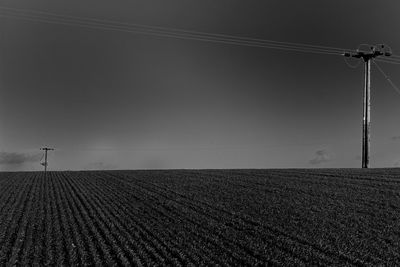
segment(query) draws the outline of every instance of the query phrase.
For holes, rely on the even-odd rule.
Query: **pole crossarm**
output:
[[[359,59],[363,59],[365,63],[364,72],[365,80],[365,84],[363,94],[363,113],[362,136],[362,168],[369,168],[370,141],[370,116],[371,104],[370,100],[371,80],[371,60],[377,57],[382,56],[391,56],[392,54],[391,48],[382,44],[377,45],[369,45],[369,51],[362,51],[358,48],[355,52],[344,52],[343,56],[347,57],[351,57]]]
[[[361,51],[358,48],[356,52],[345,52],[342,54],[346,57],[362,58],[365,61],[375,58],[379,56],[391,56],[392,54],[390,47],[383,45],[385,44],[382,44],[378,45],[374,45],[370,46],[370,51]]]

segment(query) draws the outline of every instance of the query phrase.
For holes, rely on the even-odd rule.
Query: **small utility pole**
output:
[[[370,51],[359,51],[359,48],[355,53],[345,52],[344,55],[346,57],[352,57],[364,60],[364,68],[365,84],[363,94],[363,114],[362,147],[362,168],[369,168],[370,137],[370,111],[371,107],[370,98],[371,81],[370,77],[371,71],[371,60],[379,56],[391,56],[391,52],[385,48],[384,44],[376,46],[370,46]]]
[[[46,174],[47,171],[48,162],[47,159],[47,152],[55,149],[51,148],[43,147],[45,148],[41,148],[40,150],[44,150],[45,152],[45,162],[41,164],[44,166],[44,170]]]

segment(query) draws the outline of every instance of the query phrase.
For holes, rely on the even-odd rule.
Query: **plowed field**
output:
[[[51,172],[0,173],[0,265],[114,265],[129,266],[168,265],[172,266],[201,265],[228,265],[232,266],[261,265],[294,265],[298,266],[321,265],[400,265],[400,169],[373,169],[367,170],[345,169],[293,170],[194,170]]]

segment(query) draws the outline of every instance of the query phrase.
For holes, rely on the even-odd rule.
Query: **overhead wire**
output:
[[[335,55],[343,55],[343,51],[353,51],[344,49],[326,46],[315,45],[287,42],[276,41],[257,38],[252,38],[223,34],[209,33],[197,31],[192,31],[173,28],[146,25],[140,24],[128,23],[111,20],[106,20],[94,18],[84,18],[59,14],[51,12],[0,6],[0,16],[39,22],[79,27],[98,29],[103,30],[124,32],[162,37],[201,41],[252,47],[276,49],[296,52]],[[390,57],[380,58],[374,59],[380,62],[400,65],[400,56],[393,55]],[[360,61],[355,65],[350,64],[346,58],[344,58],[345,63],[352,68],[358,68]],[[370,46],[367,44],[358,45],[357,51],[361,49],[360,46]]]
[[[390,84],[396,92],[400,95],[400,90],[394,83],[390,78],[383,70],[375,61],[374,59],[373,61],[372,61],[375,65],[385,78]]]
[[[316,146],[329,145],[333,142],[326,142],[320,141],[322,142],[304,143],[299,144],[293,143],[289,143],[278,145],[258,145],[252,144],[254,145],[232,146],[208,146],[186,147],[171,147],[145,148],[141,147],[121,148],[89,148],[91,147],[83,148],[60,148],[56,150],[59,152],[74,152],[78,151],[83,152],[90,152],[94,151],[103,152],[117,152],[124,151],[122,152],[139,151],[180,151],[189,150],[194,151],[199,150],[197,151],[206,150],[256,150],[260,148],[277,148],[293,146]]]
[[[356,61],[358,62],[354,65],[350,63],[348,58],[347,57],[343,57],[344,61],[348,67],[349,65],[349,67],[354,69],[357,68],[359,66],[361,61],[359,60]]]
[[[51,12],[0,6],[0,16],[39,22],[57,24],[80,27],[97,29],[111,31],[116,31],[172,38],[211,42],[244,46],[275,49],[298,52],[334,55],[343,55],[343,51],[347,51],[351,52],[352,50],[326,46],[315,45],[287,42],[276,41],[256,38],[252,38],[223,34],[209,33],[197,31],[192,31],[179,29],[122,22],[118,21],[93,18],[84,18],[59,14]],[[400,64],[400,56],[392,55],[392,57],[388,57],[375,59],[380,62],[394,64]],[[358,65],[351,65],[345,58],[345,63],[352,68],[358,67]]]
[[[183,30],[137,24],[118,23],[114,21],[107,21],[96,19],[85,19],[77,17],[60,15],[55,13],[34,11],[37,13],[41,13],[41,15],[37,14],[26,14],[27,10],[23,10],[25,13],[10,11],[0,13],[0,16],[15,18],[48,23],[53,23],[74,26],[127,32],[151,35],[165,37],[169,37],[222,43],[265,48],[281,49],[291,51],[315,53],[337,55],[341,55],[344,50],[339,48],[327,47],[303,44],[299,44],[287,42],[282,42],[252,38],[243,37],[221,34],[215,34],[192,31]],[[5,8],[0,6],[0,10]]]
[[[400,64],[400,58],[396,57],[398,56],[392,55],[390,56],[388,56],[375,58],[376,61],[387,63],[394,64]]]
[[[204,38],[187,36],[167,34],[165,33],[151,33],[144,31],[124,29],[119,28],[107,27],[102,27],[94,25],[82,25],[67,23],[50,21],[48,20],[39,19],[23,18],[32,21],[37,21],[50,23],[54,23],[72,26],[83,26],[98,29],[109,30],[113,30],[131,33],[143,34],[162,37],[168,37],[180,39],[193,40],[210,42],[235,45],[244,46],[276,49],[290,51],[310,53],[322,54],[337,55],[341,55],[333,52],[305,49],[293,47],[286,47],[274,45],[266,45],[254,43],[241,42],[224,40],[211,38]]]
[[[98,29],[112,31],[117,31],[156,36],[163,37],[193,40],[254,47],[277,49],[298,52],[323,54],[334,55],[343,55],[344,51],[352,52],[353,50],[339,48],[326,46],[287,42],[237,36],[226,34],[208,33],[199,31],[195,31],[164,27],[122,22],[113,20],[107,20],[95,18],[85,18],[60,14],[52,12],[29,9],[24,9],[2,6],[0,4],[0,16],[19,19],[72,26]],[[381,59],[377,59],[377,61],[393,64],[400,64],[400,56],[394,55]],[[357,67],[350,64],[346,60],[346,64],[353,68]]]
[[[400,61],[394,60],[390,60],[386,58],[377,58],[374,60],[380,62],[384,63],[388,63],[391,64],[400,65]]]
[[[151,30],[159,30],[172,32],[179,33],[184,33],[200,35],[204,36],[228,38],[239,39],[244,41],[261,42],[265,43],[265,42],[278,45],[291,45],[306,48],[312,48],[326,50],[343,52],[345,49],[341,48],[324,46],[298,43],[269,40],[264,39],[239,36],[230,35],[226,34],[208,33],[199,31],[188,30],[173,28],[146,25],[142,24],[121,22],[121,21],[99,19],[95,18],[83,18],[81,17],[64,15],[46,11],[41,11],[29,9],[23,9],[8,7],[0,6],[0,9],[11,10],[28,13],[32,13],[48,15],[66,19],[73,19],[82,21],[82,20],[100,23],[112,24],[116,26],[121,26],[136,27],[145,28]]]
[[[151,30],[159,30],[180,33],[196,34],[199,35],[217,37],[230,38],[239,39],[244,41],[265,42],[271,43],[279,45],[291,45],[300,46],[306,48],[314,48],[318,49],[329,50],[344,51],[344,49],[340,48],[323,46],[298,43],[269,40],[257,38],[244,37],[225,34],[209,33],[198,31],[188,30],[173,28],[146,25],[142,24],[130,23],[112,20],[108,20],[93,18],[83,18],[81,17],[64,15],[46,11],[41,11],[29,9],[23,9],[8,7],[0,6],[0,9],[11,10],[21,12],[48,15],[60,18],[77,20],[84,21],[88,22],[88,21],[106,24],[112,24],[116,26],[121,26],[136,27],[145,28]]]
[[[337,55],[342,55],[344,51],[352,51],[352,50],[326,46],[314,45],[298,43],[277,41],[255,38],[244,37],[225,34],[210,33],[172,28],[146,25],[122,22],[118,21],[93,18],[84,18],[59,14],[51,12],[0,6],[0,16],[47,23],[53,23],[65,25],[114,31],[118,31],[164,37],[192,40],[212,42],[226,44],[276,49],[298,52]],[[395,64],[400,64],[400,56],[392,55],[392,58],[379,59],[380,62]],[[346,60],[346,64],[353,68],[357,67],[350,64]],[[1,13],[1,10],[6,11],[6,13]]]
[[[142,34],[165,37],[204,41],[254,47],[278,49],[299,52],[324,54],[335,55],[342,55],[342,51],[352,51],[339,48],[315,45],[288,42],[284,42],[254,38],[243,37],[224,34],[209,33],[171,28],[121,22],[109,20],[105,20],[93,18],[85,18],[63,15],[51,12],[15,8],[0,6],[0,16],[40,22],[58,24],[81,27]],[[400,64],[400,56],[394,55],[389,57],[374,59],[380,62],[394,64]],[[345,58],[345,63],[352,68],[358,67],[358,65],[351,65]],[[360,50],[360,45],[357,50]],[[366,46],[367,44],[362,44]]]
[[[313,50],[305,48],[283,46],[277,45],[272,45],[255,43],[251,43],[242,41],[230,40],[211,38],[205,38],[201,36],[190,36],[178,35],[169,33],[151,32],[140,30],[136,30],[120,28],[113,27],[100,25],[92,25],[67,22],[50,20],[46,19],[36,18],[22,17],[22,19],[30,20],[49,23],[54,23],[72,26],[77,26],[108,30],[113,30],[134,33],[149,34],[149,35],[165,37],[170,37],[182,39],[189,39],[193,40],[217,42],[222,43],[256,47],[271,48],[287,50],[303,52],[319,53],[326,54],[332,54],[339,55],[336,53],[329,51]],[[14,15],[10,15],[2,15],[0,16],[13,17],[17,17]],[[16,18],[21,18],[20,16]]]
[[[165,33],[157,33],[140,30],[125,29],[112,27],[107,26],[107,27],[96,25],[85,25],[74,23],[58,21],[35,18],[31,18],[25,17],[23,19],[27,20],[43,22],[50,23],[54,23],[72,26],[81,26],[89,28],[101,29],[106,30],[113,30],[125,32],[134,33],[144,34],[163,37],[169,37],[181,39],[193,40],[213,42],[238,45],[255,47],[279,49],[293,51],[315,53],[325,54],[338,55],[338,53],[327,51],[314,50],[302,48],[293,47],[289,47],[274,45],[261,44],[238,41],[231,40],[227,40],[211,38],[206,38],[187,36]],[[0,16],[7,17],[17,17],[13,15],[6,15],[0,14]]]

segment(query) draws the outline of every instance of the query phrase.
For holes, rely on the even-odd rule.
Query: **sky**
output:
[[[45,146],[56,148],[49,155],[49,170],[126,169],[257,168],[336,168],[361,167],[363,67],[349,68],[341,56],[298,52],[180,39],[66,25],[30,21],[0,16],[0,171],[41,170],[40,160],[43,152],[38,149]],[[394,54],[400,55],[400,1],[302,1],[208,0],[196,1],[160,0],[110,1],[102,0],[70,1],[38,0],[0,0],[0,8],[5,7],[50,12],[65,15],[187,30],[350,49],[355,49],[361,44],[385,43],[391,47]],[[373,65],[372,74],[371,147],[371,167],[400,167],[400,96]],[[400,85],[400,65],[379,63],[395,84]]]

